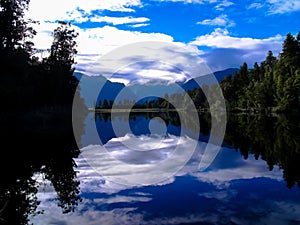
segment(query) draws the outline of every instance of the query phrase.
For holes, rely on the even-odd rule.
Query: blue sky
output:
[[[52,40],[51,34],[56,25],[58,20],[70,21],[79,34],[78,41],[78,52],[76,70],[85,71],[86,67],[97,60],[101,56],[120,46],[141,41],[161,41],[179,44],[193,51],[206,61],[207,65],[214,71],[232,67],[238,67],[245,61],[251,67],[255,61],[260,62],[265,58],[268,50],[272,50],[276,57],[281,49],[283,40],[289,31],[296,36],[300,26],[300,0],[202,0],[66,0],[62,1],[56,0],[31,0],[29,7],[28,17],[38,20],[41,24],[34,26],[39,33],[35,38],[36,48],[46,49],[50,47]]]

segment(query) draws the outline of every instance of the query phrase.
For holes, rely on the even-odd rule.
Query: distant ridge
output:
[[[206,75],[199,77],[197,77],[186,82],[181,85],[185,91],[188,91],[199,87],[199,84],[205,84],[210,85],[212,84],[211,75],[209,74],[210,75]],[[224,70],[213,72],[213,73],[218,83],[220,83],[227,75],[231,75],[232,76],[237,72],[240,70],[236,68],[229,68]]]
[[[81,97],[85,100],[85,104],[86,104],[88,108],[93,107],[97,100],[101,100],[102,102],[105,98],[107,101],[114,100],[118,94],[125,86],[123,83],[112,82],[108,80],[103,76],[102,75],[96,76],[89,76],[85,75],[82,73],[78,72],[74,72],[74,74],[73,74],[76,78],[80,80],[84,77],[86,77],[85,78],[84,82],[81,82],[80,85],[81,93]],[[99,96],[98,99],[95,99],[95,96]],[[101,93],[99,89],[101,87]],[[102,87],[100,86],[103,85]]]
[[[221,82],[224,78],[224,77],[228,75],[232,75],[232,76],[236,73],[234,72],[238,72],[240,70],[237,68],[230,68],[223,70],[214,72],[214,74],[216,78],[219,81],[217,82]]]
[[[114,100],[118,94],[125,86],[123,83],[112,82],[108,80],[102,75],[96,76],[88,76],[80,72],[75,71],[73,75],[80,80],[85,76],[85,82],[80,82],[81,94],[84,99],[86,104],[89,108],[93,107],[97,100],[103,101],[105,99],[108,101]],[[132,88],[138,93],[147,92],[147,89],[152,88],[150,89],[156,88],[158,92],[156,93],[163,95],[166,93],[170,95],[178,91],[178,86],[180,86],[184,91],[188,91],[199,87],[199,83],[202,84],[211,84],[211,75],[206,75],[208,76],[203,76],[192,79],[184,83],[180,82],[174,84],[164,85],[158,85],[157,88],[154,86],[150,86],[139,84],[135,84]],[[225,76],[229,75],[233,76],[235,72],[240,70],[236,68],[229,68],[224,70],[214,72],[215,77],[218,82],[221,82]],[[100,90],[98,90],[101,86],[101,92],[99,93]],[[98,96],[98,99],[94,98]]]

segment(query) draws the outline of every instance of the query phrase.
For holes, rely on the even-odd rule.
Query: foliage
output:
[[[0,6],[1,10],[0,11],[0,49],[1,53],[6,52],[7,54],[11,54],[19,50],[26,50],[23,52],[30,53],[33,44],[30,40],[36,32],[30,27],[29,28],[28,24],[33,21],[26,21],[24,18],[24,11],[28,9],[29,0],[0,0]]]
[[[73,75],[74,70],[73,65],[75,64],[74,57],[77,53],[76,48],[76,38],[78,34],[73,30],[70,23],[60,21],[53,33],[53,42],[50,48],[48,57],[40,59],[36,56],[32,39],[36,33],[30,25],[33,21],[24,19],[24,13],[28,8],[29,0],[4,0],[0,2],[0,64],[1,70],[0,83],[1,101],[3,106],[3,110],[11,112],[27,112],[32,110],[36,110],[55,108],[55,110],[62,110],[72,104],[72,102],[78,82],[77,78]]]
[[[50,48],[48,57],[41,59],[37,57],[32,40],[36,32],[30,25],[35,22],[26,20],[24,16],[29,4],[29,0],[0,0],[0,62],[1,72],[0,81],[1,121],[1,132],[3,148],[2,155],[13,169],[9,171],[2,165],[0,169],[2,179],[0,187],[0,224],[28,224],[30,214],[43,212],[35,212],[39,203],[36,194],[38,190],[37,183],[33,176],[42,168],[46,178],[51,181],[57,193],[60,207],[66,212],[73,211],[79,200],[79,183],[76,178],[73,159],[77,155],[73,152],[77,149],[72,130],[72,114],[71,107],[73,98],[76,93],[78,81],[73,75],[75,62],[74,57],[76,53],[76,39],[77,35],[69,23],[59,22],[58,26],[53,33],[53,42]],[[50,134],[44,130],[56,131]],[[15,141],[11,142],[12,137]]]
[[[228,76],[223,79],[220,84],[229,109],[234,110],[241,110],[265,112],[273,111],[278,112],[291,112],[299,110],[300,103],[299,99],[300,87],[300,71],[300,31],[296,38],[292,35],[290,33],[286,35],[286,38],[283,44],[282,51],[278,57],[274,57],[272,51],[268,51],[267,57],[259,66],[256,62],[252,69],[247,69],[247,64],[244,63],[239,72],[232,77]]]
[[[68,104],[72,103],[72,100],[78,84],[78,79],[72,75],[75,69],[73,66],[75,62],[74,58],[77,53],[75,40],[78,35],[71,27],[71,23],[67,23],[60,21],[58,28],[55,29],[53,35],[53,42],[51,46],[50,53],[49,57],[44,59],[41,66],[45,69],[45,74],[49,80],[46,85],[47,90],[50,95],[50,100],[55,104]]]

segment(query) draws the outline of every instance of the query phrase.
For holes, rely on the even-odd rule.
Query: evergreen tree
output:
[[[9,54],[20,48],[28,50],[32,50],[31,48],[33,44],[28,39],[31,39],[35,35],[35,31],[30,26],[29,28],[28,23],[33,21],[26,21],[24,18],[24,11],[28,9],[29,0],[1,0],[0,3],[0,51],[4,51]]]
[[[298,42],[294,36],[290,33],[288,33],[284,42],[283,45],[281,56],[281,59],[284,65],[290,69],[290,75],[292,75],[295,71],[296,67],[300,65],[297,64],[297,53],[299,48],[298,43]]]
[[[299,30],[297,37],[296,36],[298,46],[297,44],[297,50],[296,55],[298,68],[299,70],[300,64],[300,32]]]
[[[78,82],[77,78],[72,75],[75,69],[73,66],[75,62],[74,58],[77,53],[75,40],[78,35],[71,27],[71,23],[59,22],[59,26],[54,30],[53,37],[54,38],[51,47],[49,56],[44,62],[47,72],[49,75],[50,81],[49,86],[51,90],[49,90],[54,99],[54,104],[65,103],[72,103],[72,101]]]
[[[244,108],[246,107],[246,103],[244,98],[241,97],[245,95],[244,94],[249,83],[248,66],[246,62],[244,62],[239,71],[233,78],[233,86],[235,91],[234,95],[237,96],[237,102],[235,105],[239,107]]]
[[[252,74],[252,79],[257,81],[261,78],[260,75],[260,68],[257,62],[255,62],[253,67]]]
[[[36,34],[33,28],[29,26],[29,22],[24,19],[24,13],[28,8],[29,0],[0,0],[0,65],[1,69],[0,84],[1,100],[2,108],[5,110],[13,111],[24,109],[29,106],[30,100],[32,97],[33,90],[32,85],[29,84],[30,68],[32,61],[31,57],[33,53],[33,44],[30,39]]]
[[[227,106],[229,107],[233,107],[232,103],[233,104],[236,100],[236,97],[234,87],[233,88],[232,76],[230,75],[226,75],[223,80],[220,82],[220,86],[222,90],[224,98],[225,98]]]
[[[269,49],[268,54],[265,60],[265,61],[262,62],[262,66],[264,66],[265,70],[265,71],[270,72],[272,71],[274,66],[276,62],[276,57],[273,56],[273,52],[270,50]]]

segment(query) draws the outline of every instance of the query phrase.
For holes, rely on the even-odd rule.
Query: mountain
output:
[[[80,80],[80,90],[81,96],[85,101],[85,103],[89,108],[94,107],[95,102],[101,99],[102,103],[105,98],[107,101],[114,100],[118,94],[125,86],[123,83],[112,82],[108,80],[103,76],[102,75],[96,76],[88,76],[83,74],[79,72],[74,72],[74,76],[78,79]],[[101,88],[101,92],[99,94],[99,92]]]
[[[224,77],[228,75],[232,75],[232,76],[236,73],[234,72],[238,72],[240,70],[237,68],[230,68],[220,71],[214,72],[214,74],[218,82],[221,82],[224,78]]]
[[[73,74],[73,76],[74,76],[79,80],[83,77],[81,76],[85,76],[83,73],[75,71]]]
[[[210,75],[203,76],[192,79],[184,83],[180,82],[167,85],[148,85],[136,84],[131,86],[127,89],[124,89],[125,85],[122,83],[112,82],[108,80],[102,75],[96,76],[88,76],[82,73],[78,72],[74,72],[74,76],[78,78],[80,81],[81,96],[85,101],[87,107],[92,108],[97,101],[101,100],[102,102],[106,99],[108,101],[115,100],[119,93],[123,99],[134,99],[135,94],[137,97],[146,96],[163,96],[167,93],[169,95],[186,91],[194,89],[199,87],[199,84],[203,85],[204,84],[210,85],[213,83]],[[215,78],[219,83],[226,75],[234,75],[235,72],[239,71],[239,69],[234,68],[230,68],[225,70],[214,72]],[[122,93],[119,92],[123,89]]]
[[[211,85],[216,82],[212,81],[214,80],[211,80],[211,75],[203,75],[205,76],[198,77],[190,80],[182,84],[183,89],[186,91],[194,89],[199,87],[199,84],[203,85],[204,84]],[[225,76],[229,75],[233,75],[240,70],[236,68],[229,68],[221,71],[217,71],[213,73],[218,83],[219,83],[223,80]]]

